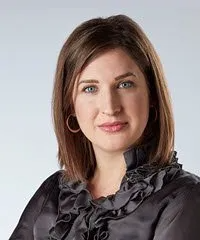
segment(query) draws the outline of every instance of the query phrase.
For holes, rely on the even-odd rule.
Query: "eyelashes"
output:
[[[92,93],[97,92],[97,86],[87,86],[83,88],[82,91],[86,93]]]
[[[121,82],[118,87],[119,88],[130,88],[134,86],[134,82],[132,81],[124,81],[126,82]]]
[[[127,89],[131,88],[135,86],[135,83],[134,82],[129,80],[130,81],[125,81],[121,82],[117,85],[117,89]],[[89,93],[96,93],[98,90],[98,85],[87,85],[89,86],[85,86],[82,90],[82,92]]]

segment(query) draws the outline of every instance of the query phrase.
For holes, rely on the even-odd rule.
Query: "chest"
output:
[[[132,209],[126,207],[116,210],[108,210],[95,206],[89,209],[80,209],[79,213],[75,216],[73,215],[63,216],[66,222],[61,223],[64,224],[56,227],[62,227],[62,234],[59,239],[64,240],[117,240],[153,240],[155,230],[159,217],[162,212],[163,207],[159,204],[144,201],[144,202],[132,211]]]

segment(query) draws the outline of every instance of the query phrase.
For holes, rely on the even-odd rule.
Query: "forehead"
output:
[[[112,79],[116,78],[121,75],[125,75],[127,73],[131,73],[139,78],[144,77],[137,64],[126,52],[121,49],[113,49],[105,52],[99,55],[87,64],[80,74],[77,76],[76,81],[80,81],[80,80],[89,78],[90,80],[91,78],[98,79],[99,77],[99,80],[104,79],[106,80],[106,78]]]

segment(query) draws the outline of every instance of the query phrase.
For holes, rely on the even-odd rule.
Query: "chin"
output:
[[[130,135],[126,133],[113,135],[113,134],[99,137],[95,136],[95,140],[97,141],[92,141],[92,139],[89,141],[93,142],[96,147],[106,152],[124,152],[128,149],[132,147],[140,141],[142,133],[141,135],[139,131],[135,134]]]
[[[106,143],[106,141],[105,141],[103,146],[99,147],[103,150],[107,152],[111,152],[109,153],[114,152],[112,153],[117,152],[124,152],[129,148],[135,144],[131,142],[132,143],[128,142],[130,143],[123,142],[119,143],[118,141],[118,143],[114,142],[110,143]]]

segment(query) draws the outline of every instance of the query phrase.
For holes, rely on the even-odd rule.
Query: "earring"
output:
[[[67,118],[67,119],[66,123],[69,130],[70,131],[73,133],[76,133],[80,131],[80,128],[76,129],[77,130],[72,129],[69,125],[69,121],[70,117],[72,117],[77,118],[72,114],[70,114]]]
[[[158,117],[158,115],[156,107],[153,105],[150,107],[156,110],[154,110],[155,112],[155,116],[153,122],[157,122],[156,121]]]

